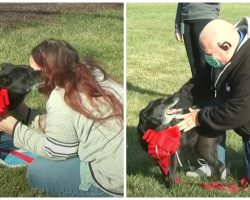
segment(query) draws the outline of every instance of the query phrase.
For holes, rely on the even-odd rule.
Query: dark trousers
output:
[[[184,42],[188,58],[191,69],[192,77],[196,78],[196,77],[202,80],[203,80],[205,76],[205,80],[210,79],[210,71],[211,67],[206,63],[204,54],[200,46],[199,41],[199,36],[204,27],[212,20],[210,19],[201,19],[197,20],[190,20],[184,21],[184,36],[183,34]]]

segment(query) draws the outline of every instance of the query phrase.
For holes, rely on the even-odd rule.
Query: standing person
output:
[[[188,58],[191,69],[192,77],[199,77],[203,80],[205,76],[208,81],[210,77],[209,68],[205,60],[204,53],[203,53],[199,43],[199,37],[200,33],[205,26],[212,20],[218,18],[220,9],[220,3],[178,3],[175,21],[175,36],[178,41],[182,41],[184,39],[185,48],[187,53]]]
[[[202,30],[208,23],[214,19],[218,18],[220,9],[220,3],[178,3],[175,21],[175,36],[178,41],[184,41],[186,51],[191,69],[192,76],[194,84],[195,90],[200,90],[200,88],[203,88],[203,92],[200,92],[199,96],[195,98],[193,104],[201,107],[208,102],[214,101],[213,95],[210,90],[210,88],[205,86],[211,85],[214,79],[211,80],[211,71],[211,67],[207,63],[203,52],[200,46],[199,41],[199,35]],[[201,176],[211,176],[211,169],[203,160],[199,159],[198,161],[201,166],[196,170],[192,172],[187,172],[186,176],[192,176],[196,177]],[[225,140],[226,142],[225,131],[222,135],[221,142],[217,147],[218,155],[219,160],[225,165]],[[218,73],[219,69],[215,69],[216,73]]]
[[[48,97],[46,108],[47,113],[44,127],[39,123],[40,130],[31,127],[26,125],[12,116],[8,115],[1,119],[0,124],[0,130],[13,135],[13,142],[15,146],[35,153],[40,156],[29,165],[27,173],[27,177],[31,187],[41,189],[53,195],[62,196],[119,196],[123,195],[123,104],[123,87],[105,73],[96,62],[88,60],[80,60],[78,53],[70,44],[64,41],[60,40],[49,39],[42,42],[32,49],[30,59],[30,65],[35,70],[40,70],[44,81],[40,91]],[[34,118],[32,112],[22,104],[17,110],[22,111],[21,115],[23,119]]]
[[[214,68],[220,68],[221,72],[218,77],[215,83],[215,89],[214,93],[217,100],[217,105],[211,106],[205,106],[200,109],[191,110],[190,113],[180,116],[179,118],[184,119],[178,125],[181,130],[187,131],[193,128],[193,127],[208,128],[220,131],[221,130],[225,130],[234,129],[235,132],[242,136],[242,140],[244,145],[243,149],[244,163],[244,176],[250,181],[250,98],[250,38],[250,26],[249,28],[250,18],[245,17],[234,26],[228,22],[221,20],[213,20],[204,28],[200,35],[200,40],[201,46],[205,54],[206,61]]]

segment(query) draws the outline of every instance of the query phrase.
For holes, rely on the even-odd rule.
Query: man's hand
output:
[[[184,119],[176,125],[179,127],[180,131],[183,130],[184,132],[188,131],[197,126],[199,126],[199,124],[197,118],[198,112],[201,110],[199,109],[195,109],[189,108],[190,113],[185,114],[177,116],[176,118],[179,119]]]
[[[8,115],[4,115],[6,116],[0,117],[0,131],[3,131],[9,134],[12,134],[14,126],[17,122],[17,118],[16,120],[13,116]]]

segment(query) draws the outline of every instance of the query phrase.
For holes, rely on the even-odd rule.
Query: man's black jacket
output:
[[[211,88],[211,84],[203,81],[203,84],[195,84],[195,80],[192,79],[182,87],[178,93],[189,98],[190,102],[197,105],[202,108],[198,114],[198,120],[203,130],[207,129],[220,131],[225,130],[234,129],[238,134],[243,135],[250,136],[250,40],[249,38],[233,56],[229,62],[216,77]]]

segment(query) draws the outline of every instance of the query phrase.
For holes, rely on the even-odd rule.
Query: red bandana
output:
[[[0,88],[0,116],[4,115],[7,111],[8,109],[8,107],[10,103],[8,94],[8,90],[3,88]]]
[[[179,148],[180,142],[180,138],[181,134],[179,129],[176,125],[172,127],[160,131],[156,131],[151,129],[148,129],[143,136],[143,140],[145,140],[148,144],[148,152],[158,163],[161,169],[164,173],[166,175],[168,175],[169,171],[168,169],[170,165],[170,155],[174,154]]]

